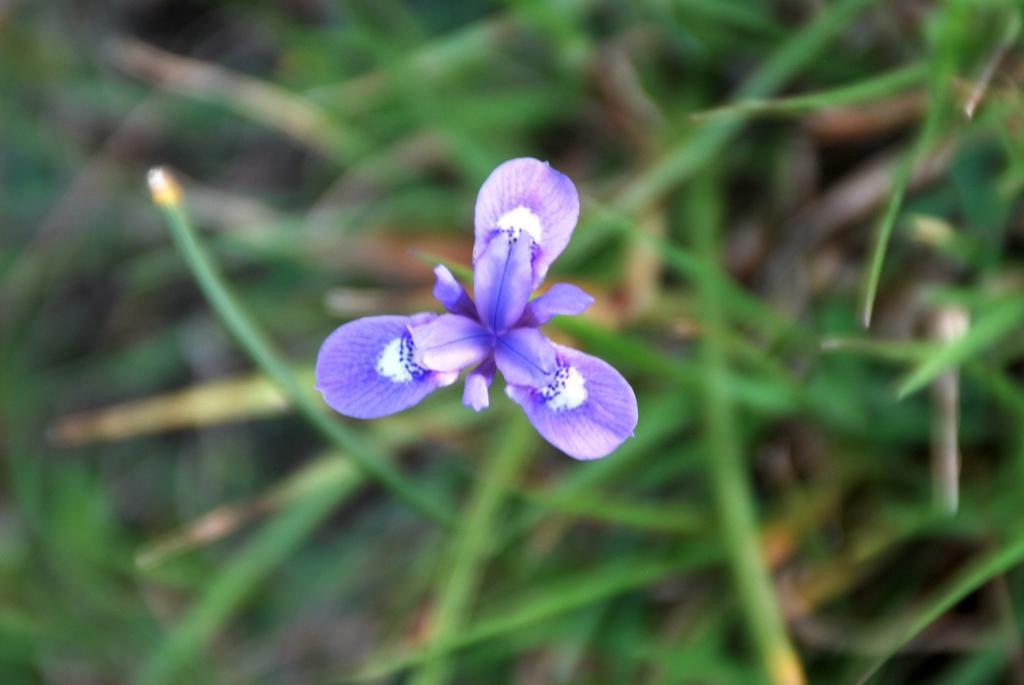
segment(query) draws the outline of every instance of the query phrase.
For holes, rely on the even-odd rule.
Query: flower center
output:
[[[378,374],[396,383],[405,383],[423,375],[428,372],[414,362],[413,355],[413,344],[410,336],[404,335],[393,339],[385,346],[377,360],[375,368]]]
[[[585,387],[585,378],[572,366],[563,366],[558,369],[552,382],[539,391],[544,399],[547,407],[555,411],[570,410],[579,407],[587,398],[588,394]]]
[[[502,232],[510,235],[512,239],[517,239],[521,231],[526,231],[531,237],[535,244],[540,244],[542,232],[542,225],[539,217],[525,206],[520,205],[500,216],[498,223],[498,229]]]

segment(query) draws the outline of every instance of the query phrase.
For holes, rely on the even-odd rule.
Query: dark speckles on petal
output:
[[[453,383],[461,370],[471,364],[480,363],[467,377],[462,402],[478,412],[489,405],[488,388],[497,370],[507,382],[506,393],[522,407],[536,430],[553,445],[576,459],[595,459],[608,455],[633,433],[637,420],[637,400],[629,384],[616,370],[600,359],[551,343],[538,328],[554,316],[580,314],[594,299],[574,285],[557,284],[531,302],[530,293],[543,279],[552,261],[565,248],[579,215],[578,195],[571,180],[537,159],[521,158],[502,163],[486,180],[477,197],[473,259],[474,283],[473,298],[444,265],[435,267],[434,295],[450,313],[441,315],[417,314],[407,317],[368,317],[341,326],[324,342],[317,360],[317,386],[327,403],[341,413],[358,418],[382,417],[416,404],[436,388]]]
[[[327,404],[342,414],[357,418],[377,418],[405,409],[417,403],[439,386],[450,383],[452,379],[446,375],[428,371],[415,362],[413,344],[406,328],[415,322],[435,318],[416,315],[412,317],[394,316],[369,317],[350,322],[336,329],[322,345],[316,362],[316,383]]]
[[[576,459],[594,459],[608,455],[632,434],[637,422],[637,405],[635,395],[626,380],[612,367],[602,360],[564,346],[554,345],[558,355],[559,365],[552,379],[538,386],[508,385],[507,394],[523,408],[532,424],[543,437],[556,447]]]

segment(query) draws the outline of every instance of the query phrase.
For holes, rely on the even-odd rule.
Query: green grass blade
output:
[[[938,680],[934,681],[934,685],[983,685],[989,683],[998,682],[999,673],[1005,668],[1007,657],[1006,651],[1001,649],[992,650],[983,649],[978,651],[964,655],[959,661],[948,669]]]
[[[931,147],[938,128],[939,110],[936,106],[932,106],[915,142],[894,170],[892,180],[892,186],[886,206],[875,227],[875,235],[866,273],[861,301],[861,323],[866,328],[870,327],[882,270],[888,246],[915,167]]]
[[[610,207],[602,206],[592,201],[588,203],[591,212],[609,229],[646,244],[658,251],[668,268],[695,283],[714,281],[716,286],[727,290],[729,295],[726,303],[728,310],[736,319],[745,321],[749,325],[755,327],[770,337],[789,336],[799,339],[804,333],[784,316],[738,286],[722,274],[670,241],[635,229],[627,214]]]
[[[669,559],[633,558],[626,562],[618,562],[597,570],[571,573],[569,577],[553,581],[487,610],[480,619],[446,641],[431,646],[430,651],[424,648],[397,651],[375,658],[355,675],[339,678],[340,682],[357,682],[377,680],[421,664],[429,658],[463,649],[486,641],[505,637],[566,613],[651,584],[676,574],[707,566],[721,557],[712,539],[694,545],[687,551]]]
[[[1024,323],[1024,299],[1014,295],[994,305],[979,315],[964,335],[948,343],[937,348],[927,356],[900,381],[897,390],[899,397],[904,397],[922,388],[942,373],[952,367],[965,363],[988,349]]]
[[[910,149],[894,170],[891,189],[885,208],[876,225],[868,266],[864,275],[860,306],[861,322],[865,328],[870,327],[886,252],[910,182],[917,165],[923,161],[934,146],[943,127],[947,106],[949,87],[955,76],[954,64],[941,48],[941,39],[933,37],[934,44],[928,62],[928,78],[929,94],[927,112]],[[955,15],[951,7],[945,7],[951,16]]]
[[[706,455],[714,492],[722,538],[735,580],[741,607],[745,614],[747,625],[769,681],[777,685],[795,685],[804,682],[803,668],[789,640],[770,576],[761,552],[753,494],[747,482],[734,406],[726,391],[728,379],[724,321],[721,315],[723,294],[710,279],[698,290],[705,333],[701,347],[703,363]],[[690,225],[694,226],[696,248],[706,264],[719,263],[716,235],[719,218],[720,199],[711,181],[706,177],[694,189],[691,199]]]
[[[524,417],[517,415],[509,420],[509,429],[500,434],[494,455],[486,458],[483,472],[478,479],[465,511],[461,513],[459,531],[452,545],[450,566],[438,576],[440,585],[430,641],[426,648],[428,653],[432,653],[432,647],[458,634],[464,624],[481,579],[484,565],[487,559],[496,515],[511,483],[530,455],[533,434],[530,426]],[[439,685],[449,680],[452,664],[440,655],[432,655],[411,681],[412,685]]]
[[[729,113],[758,114],[798,114],[813,110],[867,102],[900,92],[923,83],[927,72],[927,63],[916,62],[870,78],[823,91],[787,97],[770,99],[754,98],[741,100],[722,106],[694,113],[690,116],[697,121],[709,120]]]
[[[629,215],[637,213],[678,184],[690,178],[704,167],[728,142],[741,128],[746,119],[741,113],[721,116],[700,126],[682,143],[670,150],[659,160],[634,180],[617,199],[615,208]],[[839,0],[826,6],[813,21],[803,28],[766,60],[763,64],[736,92],[737,98],[763,97],[778,89],[799,70],[818,56],[831,39],[848,26],[854,17],[876,0]]]
[[[563,317],[553,321],[551,325],[580,339],[597,353],[625,370],[634,370],[662,377],[684,387],[695,390],[699,388],[701,381],[700,370],[697,364],[681,360],[637,338],[606,329],[582,317]],[[764,379],[757,375],[736,373],[731,375],[727,390],[743,406],[763,409],[768,404],[785,407],[794,407],[799,399],[796,395],[799,389],[790,384],[783,384]]]
[[[658,502],[628,501],[596,493],[574,494],[570,496],[562,496],[538,490],[522,490],[518,493],[528,501],[549,510],[575,515],[618,526],[655,532],[688,534],[706,530],[707,514],[694,506],[668,505]]]
[[[182,256],[203,293],[224,325],[256,365],[281,388],[290,403],[302,417],[339,450],[349,456],[359,467],[408,504],[437,522],[448,525],[454,520],[452,510],[404,477],[400,471],[375,452],[363,439],[342,423],[327,415],[311,394],[310,389],[299,384],[289,366],[273,349],[270,343],[230,291],[223,278],[199,241],[186,215],[180,188],[164,169],[155,169],[150,172],[150,184],[155,202],[162,212]]]
[[[980,557],[968,565],[907,620],[887,649],[857,680],[858,685],[865,683],[894,655],[903,647],[951,608],[992,579],[1024,561],[1024,530],[1017,530],[1009,543]]]
[[[202,651],[216,632],[275,567],[283,562],[318,524],[347,497],[357,490],[364,478],[351,462],[339,459],[323,460],[315,483],[309,483],[303,496],[287,503],[283,510],[262,528],[244,548],[205,588],[197,601],[173,628],[157,649],[144,663],[134,679],[138,685],[159,685],[163,683],[181,682],[181,670]]]
[[[904,365],[919,361],[935,348],[935,344],[930,342],[894,340],[878,340],[866,338],[848,337],[832,337],[821,340],[821,350],[825,353],[850,353],[898,364]]]

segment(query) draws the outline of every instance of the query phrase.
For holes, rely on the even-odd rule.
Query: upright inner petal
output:
[[[498,220],[497,225],[499,230],[505,233],[511,234],[513,238],[518,238],[521,231],[526,231],[537,245],[541,244],[543,232],[542,223],[540,217],[524,205],[520,205],[502,214]]]
[[[493,332],[500,333],[511,327],[520,317],[526,306],[532,286],[531,259],[532,239],[525,235],[515,238],[505,234],[498,234],[492,239],[481,257],[474,266],[474,290],[477,309],[481,322]]]
[[[456,279],[448,268],[440,264],[434,267],[435,281],[433,292],[434,297],[443,304],[449,312],[471,318],[477,318],[476,309],[464,288]]]

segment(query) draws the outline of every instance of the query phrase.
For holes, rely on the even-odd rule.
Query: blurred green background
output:
[[[465,683],[469,684],[1024,683],[1024,388],[1023,98],[1020,0],[602,0],[474,2],[431,0],[109,0],[5,0],[0,18],[0,683]],[[552,322],[553,336],[613,362],[634,385],[641,405],[636,437],[603,461],[577,464],[544,443],[496,386],[490,411],[473,414],[453,388],[396,417],[357,423],[327,414],[312,395],[312,361],[325,335],[351,317],[430,310],[431,264],[469,264],[474,195],[491,168],[515,155],[547,159],[581,188],[582,220],[552,275],[593,292],[598,302],[585,316]],[[159,211],[148,197],[146,170],[164,164],[185,189],[181,210]],[[410,508],[405,488],[427,505]]]

